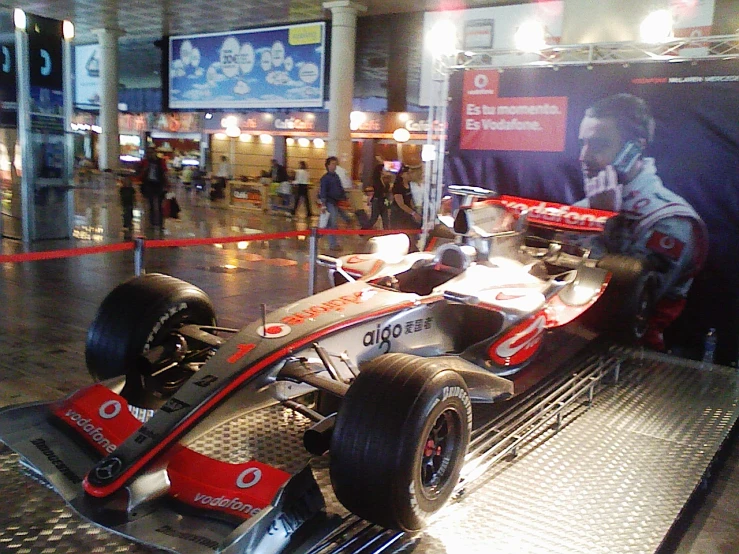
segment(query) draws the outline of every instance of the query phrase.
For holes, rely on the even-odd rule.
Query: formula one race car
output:
[[[369,253],[322,259],[330,267],[335,287],[277,310],[240,330],[218,328],[213,306],[203,291],[176,278],[152,273],[123,282],[105,298],[88,332],[86,360],[90,372],[99,382],[58,402],[11,407],[0,412],[0,439],[83,516],[134,540],[179,552],[287,552],[308,540],[305,524],[324,512],[328,488],[346,509],[383,527],[414,531],[444,505],[458,481],[470,437],[473,404],[501,402],[515,396],[554,365],[551,353],[566,332],[588,341],[614,316],[609,330],[628,340],[640,337],[650,304],[650,275],[637,261],[619,256],[594,261],[583,248],[528,236],[526,218],[497,202],[462,206],[447,233],[437,233],[435,249],[411,254],[406,234],[371,238]],[[331,486],[319,487],[312,458],[327,461]]]

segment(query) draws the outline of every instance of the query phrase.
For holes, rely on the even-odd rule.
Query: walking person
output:
[[[349,225],[351,221],[349,216],[343,209],[339,207],[339,202],[347,199],[346,193],[342,185],[340,177],[336,172],[338,164],[338,158],[334,156],[330,156],[325,160],[326,173],[321,177],[319,191],[319,200],[322,206],[322,210],[327,210],[329,214],[327,229],[338,229],[338,217],[341,217]],[[331,250],[341,250],[336,235],[330,234],[328,237]]]
[[[122,221],[124,236],[124,238],[131,238],[133,227],[133,214],[135,202],[135,190],[132,184],[130,177],[126,176],[122,176],[118,178],[119,191],[119,195],[122,213]]]
[[[370,217],[361,228],[366,229],[372,229],[379,218],[381,219],[384,230],[390,229],[390,225],[388,207],[389,202],[388,197],[389,188],[388,177],[384,170],[384,163],[381,157],[377,156],[378,164],[373,168],[371,185],[372,195],[370,202],[370,208],[371,210]]]
[[[309,187],[310,177],[307,169],[307,165],[305,161],[299,161],[299,168],[296,170],[294,184],[297,184],[297,191],[295,197],[294,206],[292,212],[293,217],[295,216],[301,199],[302,197],[305,202],[307,218],[311,218],[312,216],[311,202],[309,196]]]
[[[210,199],[213,200],[221,199],[225,197],[225,190],[227,181],[233,179],[232,169],[227,157],[222,155],[216,171],[215,178],[211,184]]]
[[[146,151],[146,157],[142,160],[139,173],[141,180],[141,192],[148,202],[149,220],[150,225],[155,228],[159,228],[163,233],[164,227],[164,220],[163,216],[162,205],[165,195],[167,186],[166,163],[163,159],[158,157],[156,150],[152,147],[148,147]]]
[[[397,174],[392,189],[393,203],[391,207],[391,212],[390,216],[392,229],[404,230],[421,228],[421,215],[414,208],[411,188],[409,184],[405,182],[404,175],[407,171],[408,167],[403,165]],[[413,252],[418,250],[416,245],[417,237],[409,234],[410,246],[410,251]]]

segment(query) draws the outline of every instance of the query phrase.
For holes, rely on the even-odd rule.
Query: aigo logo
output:
[[[492,361],[501,366],[516,366],[526,361],[534,355],[541,344],[546,326],[546,316],[541,313],[520,323],[509,330],[503,337],[491,344],[488,350],[488,355]]]

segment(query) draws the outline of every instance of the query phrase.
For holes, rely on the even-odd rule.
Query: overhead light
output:
[[[62,25],[63,33],[63,38],[66,40],[72,40],[75,35],[75,29],[74,24],[70,21],[64,20]]]
[[[233,126],[237,126],[238,124],[238,120],[236,116],[226,116],[221,119],[221,127],[226,128]]]
[[[237,125],[231,125],[225,128],[225,133],[228,137],[235,138],[239,137],[241,134],[241,130],[239,126]]]
[[[526,52],[540,52],[546,45],[546,31],[544,25],[538,21],[533,20],[522,23],[518,28],[514,36],[514,42],[516,49]]]
[[[410,138],[410,133],[406,128],[402,127],[396,129],[393,133],[393,138],[399,143],[403,143],[407,142]]]
[[[214,134],[214,138],[217,140],[226,140],[228,137],[225,133],[221,132],[219,132]]]
[[[205,117],[206,120],[209,120],[213,118],[213,114],[209,112],[207,112],[204,117]]]
[[[359,130],[361,126],[366,120],[367,116],[364,112],[358,111],[352,111],[350,114],[350,130],[354,131]]]
[[[263,134],[259,136],[260,142],[264,144],[269,144],[273,142],[273,137],[267,134]]]
[[[306,148],[310,146],[310,141],[308,138],[302,137],[298,139],[298,145],[301,147]]]
[[[325,141],[321,138],[315,138],[313,141],[313,145],[317,148],[324,148],[325,146]]]
[[[22,9],[16,8],[14,11],[14,22],[16,29],[26,31],[27,19],[25,12]]]
[[[291,146],[295,144],[295,139],[292,137],[287,137],[286,140],[286,144],[289,146]]]
[[[454,54],[457,48],[457,30],[455,25],[451,20],[443,19],[434,24],[426,36],[426,45],[434,57],[437,57]]]
[[[649,14],[642,22],[640,28],[640,32],[641,40],[646,43],[656,43],[663,42],[670,39],[673,34],[673,18],[670,10],[658,10]]]
[[[252,135],[250,134],[241,134],[239,137],[239,141],[242,142],[251,142],[252,140]]]

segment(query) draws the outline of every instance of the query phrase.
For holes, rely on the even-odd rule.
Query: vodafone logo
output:
[[[279,338],[283,337],[287,335],[291,332],[291,328],[287,325],[282,323],[270,323],[263,326],[258,327],[257,332],[261,337],[266,338]]]
[[[489,80],[486,74],[477,74],[474,78],[473,85],[478,89],[482,89],[488,86]]]
[[[236,480],[236,484],[238,488],[243,489],[251,488],[252,487],[259,483],[262,477],[262,473],[260,469],[253,467],[252,468],[248,468],[241,473]]]
[[[477,72],[473,72],[465,76],[465,87],[467,95],[477,96],[481,95],[490,96],[496,96],[498,85],[497,71],[479,71]]]
[[[507,366],[517,365],[529,359],[538,349],[541,343],[546,324],[546,317],[541,314],[518,325],[504,335],[502,339],[492,344],[488,352],[491,359],[500,365]]]
[[[120,402],[114,400],[110,400],[103,403],[100,407],[98,412],[100,417],[104,419],[112,419],[119,415],[122,409]]]

